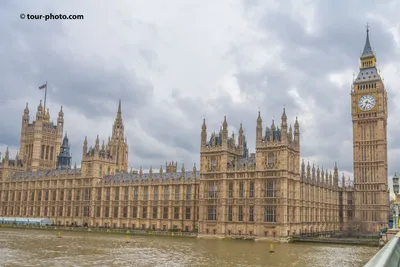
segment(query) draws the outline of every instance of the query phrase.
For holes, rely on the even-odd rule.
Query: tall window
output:
[[[84,206],[83,215],[85,217],[90,217],[90,207],[88,206]]]
[[[164,207],[163,210],[163,219],[168,219],[168,214],[169,208],[168,207]]]
[[[145,219],[147,218],[147,207],[143,207],[142,210],[142,218]]]
[[[254,206],[250,206],[249,209],[249,220],[250,222],[254,222]]]
[[[213,182],[209,184],[208,197],[209,198],[217,198],[217,184],[214,182]]]
[[[97,196],[97,200],[99,200],[100,201],[102,197],[102,188],[97,188],[97,194],[96,192]]]
[[[233,184],[234,186],[233,182],[229,182],[228,189],[228,196],[229,198],[233,198]]]
[[[186,200],[191,200],[191,192],[192,186],[191,185],[187,185],[186,188]]]
[[[250,198],[254,198],[255,194],[254,190],[255,190],[254,186],[254,182],[252,180],[249,185],[249,196]]]
[[[164,200],[169,200],[169,186],[165,186],[164,189]]]
[[[110,197],[111,193],[110,192],[111,190],[109,186],[107,189],[106,187],[106,200],[109,201],[110,201]]]
[[[143,200],[148,200],[148,186],[145,186],[143,189]]]
[[[96,208],[96,217],[101,217],[101,208],[102,207],[98,206]]]
[[[268,205],[264,207],[264,222],[276,222],[276,206],[272,205]]]
[[[245,183],[241,182],[239,184],[239,197],[242,198],[244,197],[244,184]]]
[[[137,186],[135,187],[134,188],[134,200],[138,200],[139,198],[139,190]]]
[[[131,217],[133,218],[137,218],[137,212],[138,208],[135,206],[133,206],[132,209],[132,213]]]
[[[175,186],[175,200],[180,200],[180,187],[179,186]]]
[[[266,182],[266,197],[269,198],[276,198],[276,180],[274,179],[268,179]]]
[[[207,207],[207,220],[212,221],[216,221],[216,207],[215,205],[211,205]]]
[[[154,186],[153,189],[153,197],[155,201],[158,201],[159,199],[159,188],[158,186]]]
[[[85,189],[84,190],[84,200],[89,201],[91,200],[91,189],[87,189],[89,188]]]
[[[179,219],[179,207],[174,207],[174,219]]]
[[[157,207],[153,207],[153,212],[152,216],[153,214],[153,219],[157,219],[158,212],[158,208]]]
[[[127,201],[129,198],[129,189],[130,188],[126,187],[124,189],[124,201]]]
[[[123,218],[127,218],[128,214],[128,208],[129,207],[125,206],[123,208]]]
[[[232,206],[228,206],[228,221],[232,221],[233,217]]]
[[[185,218],[188,220],[190,220],[191,216],[191,208],[190,207],[186,207],[186,210],[185,215],[186,213]]]
[[[239,206],[238,209],[238,221],[241,222],[243,221],[243,206]]]
[[[272,152],[268,154],[268,167],[273,167],[274,165],[275,157],[273,152]]]

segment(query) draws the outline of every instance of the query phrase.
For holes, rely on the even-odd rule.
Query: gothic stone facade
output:
[[[199,228],[201,233],[229,235],[253,235],[269,237],[283,237],[303,233],[344,230],[352,216],[352,196],[346,193],[352,192],[351,185],[344,183],[344,176],[339,186],[339,178],[338,169],[335,163],[333,174],[325,171],[300,161],[300,127],[296,117],[294,128],[287,125],[287,117],[284,109],[279,129],[272,120],[272,125],[263,131],[261,114],[258,115],[256,130],[256,152],[248,155],[247,143],[241,124],[237,141],[234,135],[228,137],[228,125],[226,116],[219,134],[212,133],[210,139],[207,138],[207,127],[204,120],[202,125],[201,140],[200,195]]]
[[[124,132],[120,102],[111,137],[106,144],[101,145],[97,135],[94,147],[89,148],[86,136],[83,145],[83,155],[81,168],[71,167],[71,160],[68,137],[59,138],[63,125],[63,113],[61,107],[56,126],[51,122],[49,111],[44,112],[40,102],[36,115],[36,120],[29,124],[29,110],[27,105],[24,111],[22,126],[21,148],[15,159],[10,159],[8,148],[0,165],[0,216],[9,217],[44,217],[53,219],[54,223],[60,225],[86,225],[96,227],[114,227],[136,229],[181,229],[185,231],[192,231],[197,227],[198,213],[198,181],[199,173],[194,165],[193,170],[185,171],[184,166],[178,172],[176,163],[166,164],[166,170],[161,167],[158,173],[153,173],[151,167],[149,173],[143,173],[142,168],[138,171],[128,170],[128,147]],[[54,151],[58,151],[58,157],[54,156]]]
[[[24,109],[22,131],[27,135],[32,134],[25,128],[42,126],[33,133],[43,132],[35,138],[21,137],[21,148],[15,159],[11,159],[7,150],[0,166],[0,215],[8,217],[50,217],[57,225],[86,225],[94,227],[112,227],[136,229],[155,229],[159,230],[178,229],[185,231],[197,230],[204,234],[233,235],[245,235],[279,237],[305,232],[320,232],[340,229],[346,225],[348,213],[339,211],[346,208],[346,193],[341,205],[338,194],[351,190],[351,186],[338,183],[338,170],[335,165],[333,174],[305,163],[300,164],[300,135],[299,124],[296,119],[293,134],[291,126],[287,129],[285,111],[282,116],[281,128],[272,125],[263,136],[261,115],[257,120],[257,148],[255,154],[248,155],[246,140],[241,126],[237,146],[234,136],[228,138],[226,117],[219,136],[213,134],[210,141],[206,142],[207,137],[205,121],[202,127],[200,172],[195,167],[187,172],[183,165],[179,171],[176,163],[171,162],[154,174],[151,166],[148,173],[143,173],[142,168],[138,171],[128,170],[127,140],[124,136],[124,128],[120,103],[111,136],[106,144],[96,137],[94,147],[89,147],[85,136],[81,168],[72,167],[67,134],[59,143],[60,147],[55,150],[49,140],[57,140],[62,127],[64,115],[61,108],[55,126],[50,120],[49,110],[45,114],[40,103],[36,113],[36,120],[29,124],[29,108]],[[58,151],[57,157],[50,151]]]

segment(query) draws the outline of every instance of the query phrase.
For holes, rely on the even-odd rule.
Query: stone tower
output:
[[[355,223],[359,223],[362,231],[370,232],[376,230],[388,221],[389,210],[388,195],[387,137],[387,127],[388,109],[387,92],[376,66],[376,58],[371,46],[369,38],[369,30],[367,26],[367,34],[364,49],[360,58],[360,68],[359,73],[353,84],[351,92],[351,99],[353,130],[353,148],[355,203]]]
[[[273,214],[273,220],[268,221],[272,223],[279,223],[282,236],[288,232],[292,232],[291,224],[295,225],[300,222],[300,206],[295,207],[287,200],[300,195],[300,125],[296,116],[293,129],[288,122],[286,112],[284,107],[281,117],[280,125],[273,120],[270,127],[266,127],[263,133],[262,119],[260,113],[258,113],[256,131],[256,169],[259,173],[263,173],[264,179],[255,186],[262,188],[265,196],[270,196],[277,197],[278,205],[274,202],[268,203],[261,208],[260,214]]]
[[[128,171],[128,151],[127,140],[124,136],[124,126],[122,118],[121,104],[121,100],[119,100],[117,115],[114,122],[113,127],[111,139],[109,143],[111,154],[115,161],[117,170],[121,172],[125,172]]]
[[[64,122],[62,106],[59,113],[56,124],[50,120],[50,113],[48,109],[44,111],[41,100],[36,113],[36,120],[34,120],[30,123],[28,103],[26,105],[22,118],[21,134],[19,159],[23,162],[24,169],[30,171],[36,171],[54,169],[56,168],[57,156],[59,154],[62,140]]]
[[[117,115],[115,119],[112,131],[112,136],[108,138],[108,142],[105,144],[104,139],[101,145],[99,137],[97,134],[94,147],[88,147],[87,137],[85,137],[82,150],[82,172],[88,177],[96,178],[94,180],[100,179],[105,175],[111,175],[117,172],[128,172],[128,148],[127,141],[124,137],[124,127],[122,117],[121,102],[120,100],[118,107]]]

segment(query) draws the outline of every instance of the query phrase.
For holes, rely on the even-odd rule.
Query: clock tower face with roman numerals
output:
[[[376,65],[376,58],[370,44],[369,31],[367,27],[367,36],[363,52],[360,58],[360,67],[359,72],[353,83],[351,94],[351,99],[353,130],[353,157],[354,179],[354,223],[359,223],[363,231],[368,232],[372,232],[387,223],[389,206],[387,154],[387,120],[388,116],[387,97],[387,93],[381,77]]]

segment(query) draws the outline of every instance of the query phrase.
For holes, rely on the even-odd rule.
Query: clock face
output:
[[[364,111],[368,111],[372,109],[375,105],[375,98],[373,96],[369,95],[364,95],[359,99],[358,104],[359,108]]]

